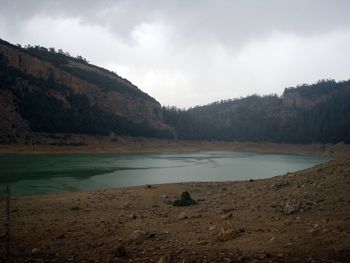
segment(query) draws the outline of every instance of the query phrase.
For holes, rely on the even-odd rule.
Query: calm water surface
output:
[[[1,169],[0,180],[0,190],[3,195],[6,185],[10,186],[13,194],[20,195],[28,195],[53,192],[58,192],[118,187],[177,182],[200,181],[215,181],[242,180],[266,178],[310,167],[325,161],[325,158],[312,156],[279,154],[240,153],[230,152],[197,152],[195,153],[165,153],[143,154],[59,154],[37,155],[0,155],[0,165]]]

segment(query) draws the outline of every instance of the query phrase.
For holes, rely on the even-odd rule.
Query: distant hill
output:
[[[162,120],[161,105],[153,98],[139,89],[130,82],[114,73],[99,67],[89,64],[87,60],[79,56],[74,58],[61,50],[48,49],[40,46],[28,46],[24,48],[13,45],[0,39],[0,143],[10,143],[22,139],[30,138],[33,133],[71,133],[107,135],[113,133],[134,136],[172,138],[172,134]]]
[[[286,89],[281,97],[276,95],[260,96],[255,95],[239,99],[217,102],[204,106],[195,107],[188,110],[181,110],[175,107],[163,107],[164,122],[173,127],[178,138],[194,140],[230,140],[263,142],[312,143],[316,142],[325,143],[334,143],[343,142],[350,143],[350,81],[338,82],[331,80],[322,80],[315,84],[295,87]]]

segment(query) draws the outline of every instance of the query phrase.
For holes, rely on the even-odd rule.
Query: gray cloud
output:
[[[233,1],[175,1],[145,0],[141,1],[121,0],[117,1],[107,0],[94,1],[90,0],[67,1],[42,0],[36,1],[0,0],[0,37],[13,42],[37,44],[60,47],[73,53],[82,54],[93,62],[117,71],[157,98],[161,103],[187,106],[204,103],[223,98],[242,96],[254,93],[262,94],[275,92],[281,93],[284,87],[327,77],[341,79],[349,77],[350,69],[347,65],[350,51],[350,1],[329,0],[289,1],[274,0],[266,1],[251,0]],[[175,96],[181,91],[185,96]]]
[[[84,23],[93,25],[97,24],[106,27],[113,33],[127,36],[138,24],[155,22],[169,24],[176,28],[179,35],[186,41],[207,39],[227,42],[231,44],[249,39],[253,39],[269,32],[293,32],[299,34],[316,34],[332,30],[346,29],[350,23],[350,2],[345,0],[341,1],[317,0],[302,1],[298,0],[292,1],[275,0],[265,1],[254,1],[250,0],[230,1],[221,0],[217,1],[200,0],[186,1],[175,1],[147,0],[141,1],[121,0],[117,1],[109,0],[79,0],[75,1],[67,0],[36,0],[32,1],[18,0],[2,0],[0,14],[6,18],[4,22],[9,26],[14,23],[23,23],[36,16],[48,16],[58,18],[78,18]]]

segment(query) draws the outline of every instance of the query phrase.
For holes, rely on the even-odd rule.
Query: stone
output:
[[[297,208],[293,205],[292,205],[290,201],[287,201],[284,206],[283,209],[283,213],[288,215],[296,212],[297,210]]]
[[[135,230],[134,232],[133,230],[132,237],[131,235],[132,240],[139,242],[141,242],[145,240],[146,238],[146,232],[141,230]]]
[[[272,188],[275,190],[279,190],[286,187],[290,186],[290,183],[287,181],[281,181],[283,182],[278,182],[272,185]]]
[[[186,213],[185,212],[181,212],[178,216],[179,221],[180,220],[187,219],[188,217]]]
[[[228,213],[223,215],[222,214],[221,219],[225,220],[229,219],[233,217],[233,214],[232,213]]]
[[[113,254],[113,256],[116,257],[123,257],[127,255],[125,247],[121,245],[119,245],[114,249]]]
[[[156,262],[159,263],[170,263],[172,261],[171,256],[172,255],[169,254],[165,255],[161,256],[161,258]]]
[[[131,214],[129,215],[130,219],[136,219],[137,218],[136,214]]]
[[[197,205],[198,203],[192,199],[189,193],[189,192],[186,191],[182,193],[180,198],[181,199],[174,201],[173,206],[186,206]]]
[[[228,213],[234,211],[234,208],[222,208],[222,212],[224,213]]]
[[[224,226],[221,230],[219,235],[219,239],[222,241],[226,241],[231,240],[239,236],[240,232],[233,228],[229,228],[228,226]]]
[[[40,253],[40,249],[38,248],[33,248],[31,252],[32,254],[36,254]]]
[[[216,226],[210,226],[209,229],[209,231],[215,231],[216,230]]]

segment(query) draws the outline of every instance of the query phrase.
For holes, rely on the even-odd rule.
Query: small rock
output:
[[[137,218],[136,214],[131,214],[129,215],[130,219],[136,219]]]
[[[297,208],[290,203],[290,201],[287,201],[283,208],[283,213],[288,215],[293,213],[297,211]]]
[[[222,208],[222,212],[224,213],[228,213],[234,211],[234,208]]]
[[[124,246],[120,245],[119,245],[114,249],[113,254],[113,256],[116,257],[121,257],[126,256],[126,250]]]
[[[171,256],[172,255],[169,254],[161,256],[161,258],[156,262],[159,263],[169,263],[173,260],[171,260]]]
[[[225,214],[221,216],[221,219],[225,220],[229,219],[233,217],[233,214],[231,213],[227,213],[229,214]]]
[[[179,221],[180,220],[187,219],[188,217],[186,213],[185,212],[181,212],[178,216]]]
[[[238,231],[233,228],[229,228],[226,226],[222,228],[220,233],[219,235],[219,239],[222,241],[226,241],[231,240],[239,236],[240,235],[239,231]]]
[[[141,242],[145,240],[146,236],[146,232],[145,232],[141,230],[135,230],[132,234],[131,239],[132,237],[132,240],[139,242]]]
[[[38,248],[33,248],[31,252],[32,254],[36,254],[40,253],[40,249]]]
[[[284,181],[282,182],[278,182],[272,185],[272,188],[275,190],[279,190],[286,187],[290,186],[290,183],[288,181]]]
[[[210,226],[209,229],[209,231],[212,231],[216,230],[216,226]]]

